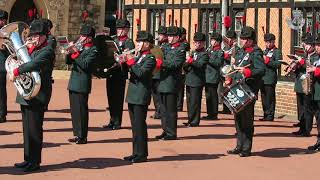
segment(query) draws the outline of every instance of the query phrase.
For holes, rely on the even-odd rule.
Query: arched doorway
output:
[[[22,21],[27,23],[30,24],[33,19],[37,17],[39,17],[39,13],[33,0],[16,0],[16,1],[13,5],[10,12],[9,22]]]

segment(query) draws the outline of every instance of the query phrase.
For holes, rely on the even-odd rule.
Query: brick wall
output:
[[[286,115],[297,116],[296,94],[294,91],[294,84],[293,82],[289,82],[279,81],[276,87],[276,102],[277,100],[276,107],[276,116]],[[259,92],[259,99],[256,104],[256,109],[261,112],[262,112],[261,97]]]

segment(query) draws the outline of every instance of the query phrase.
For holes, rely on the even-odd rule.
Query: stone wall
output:
[[[54,26],[52,30],[53,35],[58,36],[68,36],[68,39],[74,39],[79,33],[80,28],[82,23],[81,16],[82,12],[86,9],[89,13],[89,17],[87,20],[87,22],[95,26],[98,31],[104,26],[104,18],[105,0],[33,0],[38,10],[41,9],[43,10],[43,17],[49,18],[53,22]],[[4,9],[10,13],[11,9],[16,1],[17,0],[0,0],[0,9]],[[58,49],[57,51],[56,68],[65,69],[64,58],[60,55]]]

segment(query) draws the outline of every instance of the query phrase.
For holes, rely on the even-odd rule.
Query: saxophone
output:
[[[302,86],[303,93],[306,95],[309,95],[311,93],[312,89],[312,78],[310,73],[307,72],[301,76],[300,77],[301,82]],[[306,66],[308,67],[312,66],[310,60],[310,56],[313,54],[309,54],[311,55],[308,55],[308,57],[306,61]]]

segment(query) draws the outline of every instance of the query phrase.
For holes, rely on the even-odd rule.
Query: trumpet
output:
[[[85,43],[85,39],[79,39],[73,44],[71,44],[65,48],[61,46],[61,49],[60,50],[62,54],[70,54],[76,52],[73,50],[74,46],[77,50],[78,51],[82,51],[83,49],[83,47]]]

